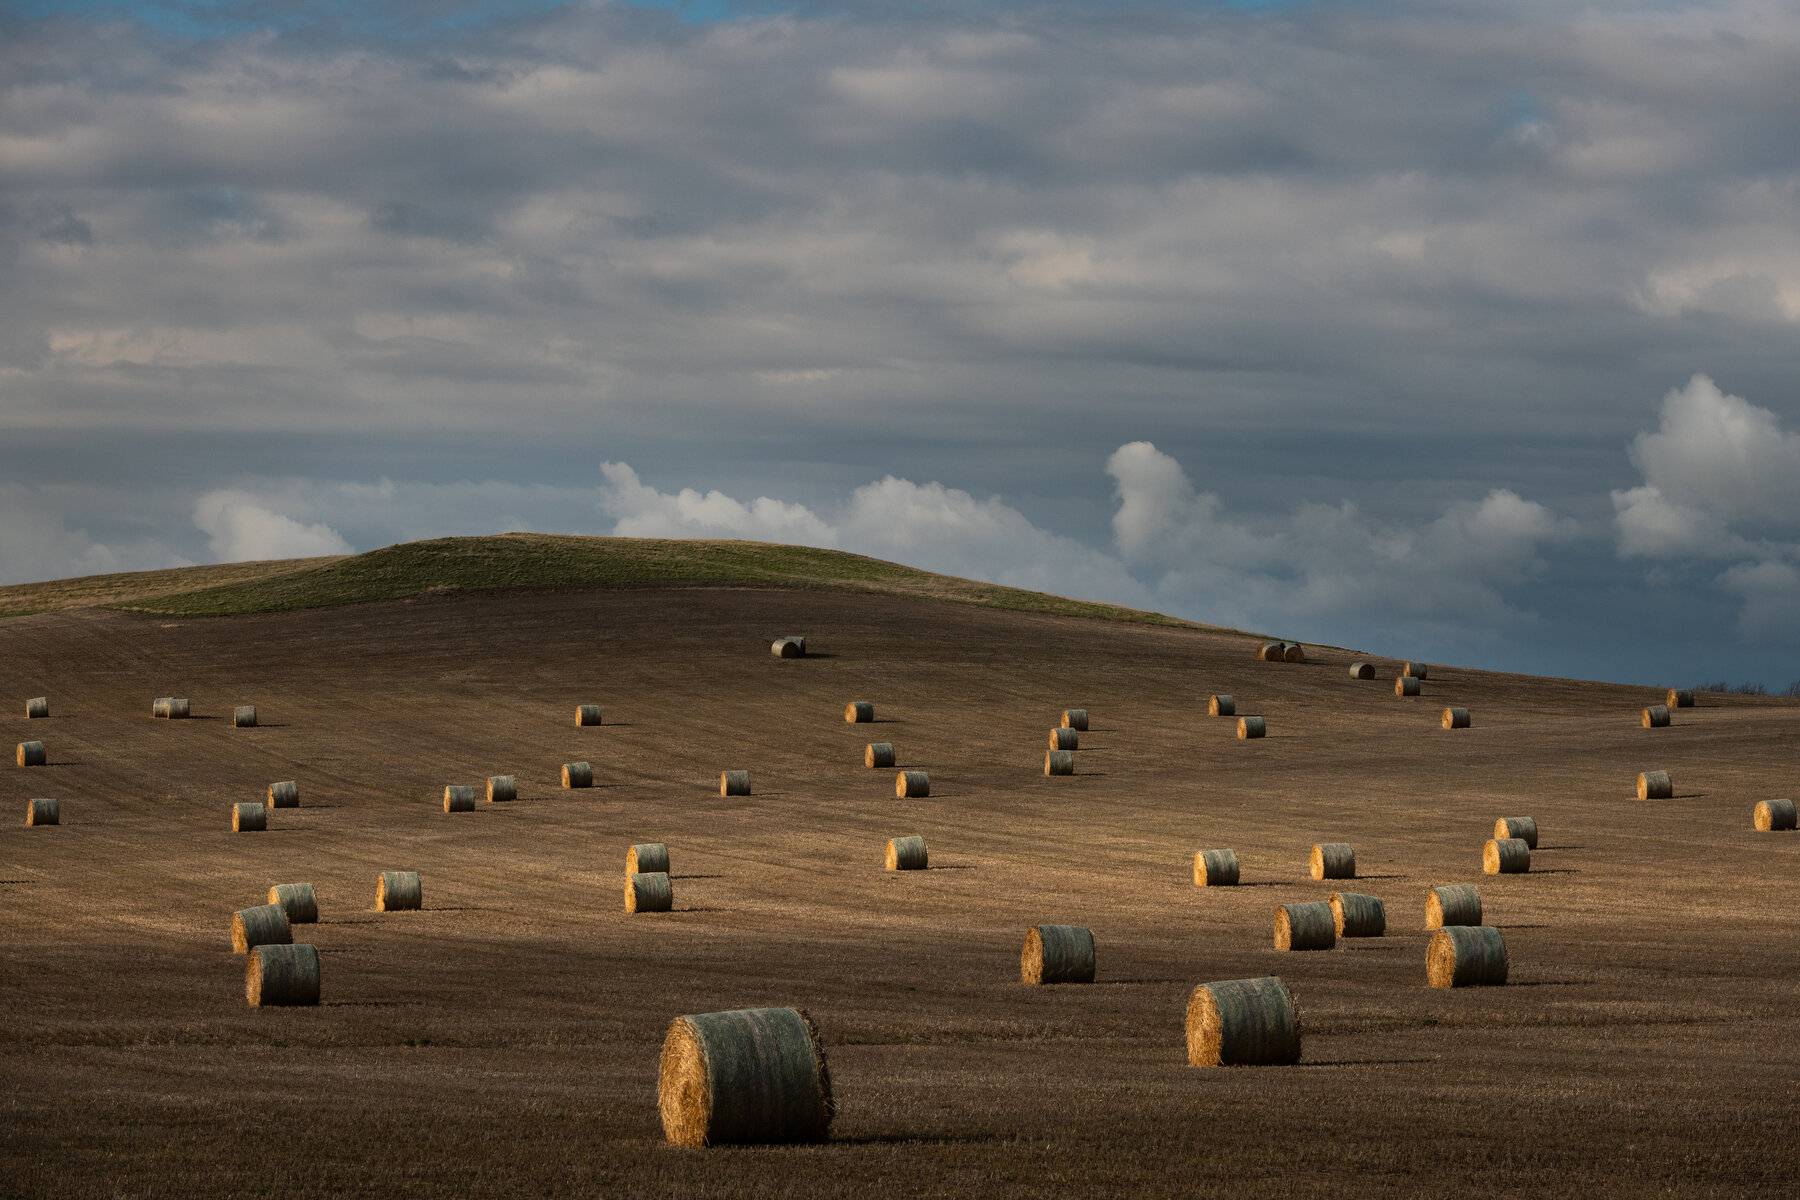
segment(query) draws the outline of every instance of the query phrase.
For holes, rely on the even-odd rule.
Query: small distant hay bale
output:
[[[1669,708],[1663,705],[1652,705],[1644,708],[1641,713],[1641,727],[1646,728],[1659,728],[1668,727],[1671,722],[1671,716]]]
[[[1422,662],[1408,661],[1403,664],[1401,675],[1405,677],[1411,677],[1423,680],[1428,677],[1428,665]]]
[[[1306,659],[1303,646],[1297,643],[1288,643],[1284,645],[1283,656],[1283,661],[1289,663],[1304,663]]]
[[[1441,927],[1431,938],[1427,952],[1427,975],[1429,986],[1436,988],[1504,985],[1510,964],[1502,932],[1494,927],[1458,925]]]
[[[928,868],[928,853],[925,839],[918,834],[890,839],[886,847],[885,868],[890,871],[907,870],[923,870]]]
[[[846,705],[844,720],[848,723],[869,723],[874,721],[874,705],[867,701],[853,701]]]
[[[1474,885],[1461,884],[1436,887],[1428,890],[1426,910],[1426,929],[1461,926],[1478,926],[1482,924],[1482,904],[1478,889]]]
[[[1693,691],[1686,689],[1672,689],[1667,693],[1666,706],[1673,708],[1682,708],[1693,707],[1695,702]]]
[[[624,910],[628,913],[651,912],[668,912],[672,910],[672,886],[669,875],[665,872],[634,872],[626,876],[624,886]]]
[[[473,812],[476,806],[476,788],[470,785],[449,785],[444,788],[443,801],[443,809],[445,813]]]
[[[1495,839],[1515,838],[1523,840],[1530,849],[1536,849],[1538,842],[1538,829],[1535,819],[1526,817],[1497,818],[1493,835]]]
[[[231,938],[234,953],[248,953],[250,949],[260,945],[292,943],[290,924],[284,909],[278,904],[270,903],[237,911],[231,920]]]
[[[804,638],[792,637],[782,637],[772,643],[771,651],[774,657],[785,659],[801,658],[805,656],[805,643]]]
[[[1255,654],[1258,661],[1273,662],[1283,661],[1281,656],[1285,649],[1285,643],[1271,641],[1262,643]]]
[[[166,719],[184,719],[190,717],[190,702],[184,698],[165,698],[157,698],[153,703],[153,716]]]
[[[891,743],[883,742],[866,744],[864,760],[867,768],[892,768],[896,761],[895,746]]]
[[[1417,677],[1409,676],[1401,676],[1396,678],[1394,695],[1408,697],[1420,695],[1420,682]]]
[[[1239,883],[1240,873],[1239,861],[1234,848],[1197,851],[1194,861],[1194,885],[1202,887],[1235,886]]]
[[[60,825],[60,805],[58,800],[53,798],[29,799],[25,824],[29,826]]]
[[[39,766],[47,764],[47,753],[43,742],[34,740],[19,743],[17,747],[16,756],[17,765],[21,767]]]
[[[928,773],[923,771],[906,770],[897,773],[895,790],[896,798],[923,798],[930,796],[930,785]]]
[[[299,793],[297,781],[290,781],[273,782],[268,785],[267,802],[270,808],[299,808]]]
[[[393,911],[420,910],[422,906],[422,882],[419,873],[408,871],[387,871],[381,873],[378,879],[376,905],[377,911]]]
[[[236,803],[233,808],[233,828],[234,832],[262,831],[266,830],[267,810],[264,804],[253,802]]]
[[[172,702],[171,698],[164,697],[153,699],[153,718],[166,718],[170,716],[170,706]]]
[[[681,1016],[671,1022],[661,1055],[657,1098],[665,1134],[671,1144],[695,1148],[725,1144],[803,1143],[826,1141],[834,1112],[829,1069],[816,1027],[804,1011],[788,1008],[766,1008]]]
[[[1483,853],[1483,867],[1486,874],[1503,874],[1528,873],[1530,868],[1530,847],[1522,838],[1494,838],[1486,842]]]
[[[1095,950],[1091,930],[1085,927],[1058,925],[1037,925],[1027,931],[1021,953],[1021,981],[1029,986],[1065,983],[1092,983],[1095,976]]]
[[[1310,861],[1311,876],[1315,879],[1342,879],[1355,878],[1356,872],[1355,854],[1352,845],[1347,843],[1323,843],[1312,846]]]
[[[1239,718],[1237,728],[1237,737],[1242,740],[1262,738],[1266,736],[1266,723],[1265,718],[1258,716],[1246,716]]]
[[[1049,730],[1048,744],[1050,749],[1068,750],[1072,751],[1079,748],[1079,734],[1076,729],[1064,727],[1058,727]]]
[[[564,763],[561,768],[561,782],[564,789],[592,788],[593,784],[593,771],[590,763],[584,761]]]
[[[751,794],[750,774],[748,770],[727,770],[721,772],[720,783],[720,796],[742,796]]]
[[[1209,697],[1208,715],[1229,717],[1235,715],[1235,698],[1231,695],[1216,694]]]
[[[308,944],[269,944],[251,948],[246,966],[246,997],[250,1007],[318,1005],[320,996],[320,966],[316,947]]]
[[[517,799],[517,788],[516,777],[512,775],[498,775],[487,778],[486,793],[487,800],[491,803],[509,802]]]
[[[309,883],[275,884],[269,889],[268,900],[270,904],[280,906],[291,924],[318,922],[318,908],[313,885]]]
[[[1044,771],[1045,776],[1068,776],[1074,774],[1074,752],[1066,750],[1051,750],[1046,752]]]
[[[1753,812],[1754,829],[1761,831],[1774,831],[1795,830],[1797,826],[1797,811],[1795,802],[1790,799],[1776,799],[1757,802]],[[55,823],[54,815],[49,823]]]
[[[632,845],[628,850],[625,865],[625,871],[627,875],[639,873],[659,873],[667,875],[670,869],[670,860],[667,845],[663,843],[646,843]]]
[[[1278,906],[1274,927],[1274,948],[1278,951],[1296,951],[1329,950],[1335,946],[1336,930],[1332,906],[1326,901],[1289,904]]]
[[[575,724],[579,727],[598,726],[602,725],[602,713],[601,706],[596,704],[579,704],[576,709]]]
[[[1252,1065],[1290,1065],[1299,1062],[1302,1046],[1301,1019],[1292,994],[1278,977],[1212,982],[1198,986],[1189,998],[1185,1022],[1190,1065],[1201,1067]]]
[[[1441,721],[1442,728],[1447,730],[1465,728],[1469,728],[1471,724],[1471,717],[1468,708],[1451,707],[1443,710]]]
[[[26,718],[46,718],[50,716],[48,697],[37,697],[26,700]]]
[[[1367,661],[1358,661],[1350,664],[1348,671],[1351,678],[1359,680],[1372,680],[1375,676],[1375,666]]]
[[[244,706],[236,706],[234,710],[234,727],[241,728],[256,727],[258,723],[256,706],[246,705]]]
[[[1060,722],[1062,727],[1078,731],[1087,731],[1089,727],[1089,717],[1086,709],[1065,709],[1062,713]]]
[[[1385,936],[1385,908],[1382,899],[1371,895],[1348,893],[1331,893],[1327,902],[1331,909],[1336,936],[1344,938],[1381,937]]]
[[[1669,772],[1661,770],[1640,773],[1637,782],[1637,794],[1639,799],[1664,799],[1672,797],[1672,780]]]

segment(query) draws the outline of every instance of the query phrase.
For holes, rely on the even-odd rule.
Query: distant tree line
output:
[[[1780,692],[1771,693],[1765,684],[1747,682],[1734,685],[1724,681],[1703,682],[1694,686],[1693,691],[1764,696],[1772,694],[1789,698],[1800,698],[1800,680],[1795,680]]]

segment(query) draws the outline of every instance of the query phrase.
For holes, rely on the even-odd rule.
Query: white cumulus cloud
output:
[[[225,489],[205,493],[195,503],[193,520],[207,536],[216,561],[225,562],[297,558],[354,553],[352,546],[335,530],[323,523],[306,524],[268,508],[257,497],[241,490]]]

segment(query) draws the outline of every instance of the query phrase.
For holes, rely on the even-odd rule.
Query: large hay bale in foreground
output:
[[[29,826],[60,825],[60,805],[58,800],[53,798],[29,799],[25,824]]]
[[[661,873],[667,875],[670,870],[670,860],[667,845],[663,843],[633,844],[628,851],[625,864],[625,871],[627,875],[639,873]]]
[[[271,944],[251,948],[246,966],[246,996],[249,1007],[318,1005],[320,994],[320,964],[316,948],[309,944]]]
[[[923,870],[928,868],[928,853],[925,839],[917,834],[890,839],[886,847],[885,868],[890,871],[905,870]]]
[[[376,905],[377,911],[401,911],[422,909],[422,881],[418,872],[404,871],[388,871],[381,873],[378,879]]]
[[[235,706],[233,719],[234,727],[241,728],[257,727],[258,722],[256,706]]]
[[[579,727],[600,726],[602,722],[602,713],[601,706],[596,704],[579,704],[576,709],[575,724]]]
[[[39,718],[48,718],[50,714],[48,697],[37,697],[26,700],[26,715],[28,719]]]
[[[628,913],[651,912],[668,912],[672,910],[672,883],[667,872],[635,872],[626,875],[624,885],[624,910]]]
[[[446,813],[471,812],[476,808],[476,790],[474,786],[466,785],[449,785],[444,788],[443,801],[443,809]]]
[[[750,774],[748,770],[727,770],[721,772],[720,783],[720,796],[746,796],[751,794]]]
[[[1347,893],[1331,893],[1327,902],[1331,908],[1336,936],[1344,938],[1369,937],[1383,937],[1385,933],[1385,908],[1382,899],[1371,895]]]
[[[1401,676],[1396,678],[1395,687],[1395,696],[1411,697],[1420,695],[1420,682],[1417,677],[1407,676]]]
[[[789,636],[778,639],[772,643],[771,651],[774,657],[785,659],[801,658],[805,656],[805,642],[803,638]]]
[[[834,1111],[829,1070],[816,1027],[805,1012],[791,1008],[766,1008],[681,1016],[671,1022],[660,1058],[658,1102],[666,1137],[673,1144],[691,1147],[734,1144],[819,1142],[827,1138]]]
[[[1332,907],[1327,901],[1297,903],[1278,906],[1274,927],[1274,948],[1278,951],[1330,950],[1335,946],[1336,928]]]
[[[19,743],[16,752],[17,765],[21,767],[41,766],[47,764],[47,752],[43,741],[31,740]]]
[[[1643,709],[1641,713],[1641,727],[1646,728],[1659,728],[1668,727],[1671,723],[1671,716],[1669,708],[1663,705],[1653,705]]]
[[[895,793],[897,798],[924,798],[930,796],[930,785],[928,772],[907,770],[898,772],[896,776]]]
[[[1493,927],[1457,925],[1440,928],[1431,938],[1427,952],[1427,974],[1429,986],[1436,988],[1503,985],[1506,981],[1509,967],[1508,954],[1501,931]]]
[[[1694,706],[1695,701],[1693,691],[1686,689],[1672,689],[1667,693],[1666,706],[1673,708],[1685,708]]]
[[[1753,811],[1753,822],[1755,830],[1764,831],[1774,831],[1795,830],[1797,826],[1797,811],[1795,802],[1790,799],[1774,799],[1757,803]]]
[[[275,884],[269,889],[268,900],[270,904],[281,906],[290,924],[318,922],[318,908],[313,885],[309,883]]]
[[[1495,839],[1515,838],[1523,840],[1529,849],[1536,849],[1538,841],[1538,829],[1535,819],[1526,817],[1497,818],[1493,835]]]
[[[896,752],[893,743],[868,743],[865,748],[864,765],[869,768],[892,768],[896,761]]]
[[[1672,779],[1669,772],[1659,770],[1640,773],[1637,782],[1637,794],[1639,799],[1661,799],[1672,798]]]
[[[497,775],[487,778],[486,793],[487,799],[490,803],[509,802],[517,799],[517,788],[516,777],[512,775]]]
[[[299,808],[299,792],[297,782],[289,780],[268,784],[267,797],[268,806],[272,808]]]
[[[1483,854],[1483,867],[1486,874],[1501,874],[1528,873],[1530,868],[1530,848],[1524,840],[1519,838],[1496,838],[1486,841]]]
[[[1482,924],[1482,904],[1478,889],[1474,885],[1461,884],[1436,887],[1428,890],[1426,910],[1426,930],[1458,926],[1478,926]]]
[[[1079,732],[1072,728],[1058,727],[1049,730],[1048,743],[1049,748],[1055,750],[1079,750]]]
[[[1241,878],[1238,858],[1234,849],[1216,849],[1197,852],[1194,861],[1194,884],[1201,887],[1224,886],[1236,886]]]
[[[1375,666],[1367,661],[1357,661],[1349,665],[1348,672],[1350,677],[1357,680],[1372,680],[1375,676]]]
[[[1356,873],[1355,853],[1350,843],[1322,843],[1313,845],[1310,858],[1310,868],[1312,879],[1341,879],[1354,878]]]
[[[1066,750],[1051,750],[1046,752],[1044,771],[1045,776],[1074,775],[1074,752]]]
[[[1237,726],[1237,737],[1241,740],[1258,739],[1266,736],[1266,723],[1265,718],[1258,716],[1246,716],[1239,718]]]
[[[1303,647],[1297,643],[1289,643],[1284,645],[1283,654],[1283,661],[1289,663],[1302,663],[1306,661]]]
[[[285,911],[279,904],[270,903],[237,911],[231,920],[231,937],[234,953],[245,953],[257,946],[269,944],[288,944],[292,942],[290,924]]]
[[[1447,730],[1471,727],[1471,715],[1468,709],[1459,707],[1450,707],[1443,710],[1441,721],[1442,728]]]
[[[846,705],[845,714],[845,723],[870,723],[874,721],[874,707],[871,701],[853,701]]]
[[[233,808],[233,832],[266,831],[267,811],[264,804],[253,802],[236,803]]]
[[[1069,983],[1092,983],[1095,976],[1095,949],[1091,931],[1085,927],[1057,925],[1038,925],[1028,929],[1021,952],[1021,976],[1024,983],[1030,985]]]
[[[1089,716],[1086,709],[1065,709],[1061,715],[1061,727],[1079,731],[1087,731],[1089,727]]]
[[[1424,681],[1428,676],[1428,665],[1422,662],[1408,661],[1402,665],[1402,676],[1416,678]]]
[[[1292,1065],[1300,1060],[1302,1045],[1301,1018],[1292,994],[1278,977],[1202,983],[1190,996],[1185,1022],[1190,1065],[1201,1067],[1248,1065]]]
[[[591,788],[593,784],[593,771],[590,763],[584,761],[564,763],[561,768],[561,786],[566,789],[576,789]]]
[[[1215,694],[1209,697],[1208,715],[1229,717],[1235,715],[1235,698],[1231,695]]]

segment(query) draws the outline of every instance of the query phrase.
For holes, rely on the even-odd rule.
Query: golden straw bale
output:
[[[1497,838],[1486,841],[1483,854],[1483,867],[1486,874],[1501,874],[1528,873],[1530,868],[1530,848],[1524,840],[1519,838]]]
[[[1237,737],[1241,740],[1256,739],[1266,737],[1266,723],[1265,718],[1258,716],[1246,716],[1239,718],[1237,726]]]
[[[276,884],[269,889],[268,902],[281,907],[291,924],[318,922],[318,907],[312,883]]]
[[[1482,902],[1477,888],[1472,885],[1461,884],[1436,887],[1428,890],[1426,910],[1426,930],[1451,926],[1479,926],[1482,922]]]
[[[267,944],[287,944],[292,942],[290,924],[284,909],[278,904],[272,903],[236,911],[231,920],[231,937],[234,953],[245,953],[257,946]]]
[[[1190,1064],[1199,1067],[1250,1065],[1290,1065],[1300,1061],[1302,1045],[1301,1017],[1293,996],[1278,977],[1212,982],[1198,986],[1189,998],[1185,1023]]]
[[[925,840],[922,836],[914,835],[890,839],[887,843],[885,865],[887,870],[923,870],[928,868],[928,853]]]
[[[251,802],[236,803],[233,808],[233,828],[234,832],[259,831],[266,831],[267,810],[264,804]]]
[[[46,718],[50,716],[48,697],[37,697],[26,700],[26,718]]]
[[[669,875],[665,872],[637,872],[626,875],[624,886],[624,909],[627,913],[650,912],[668,912],[672,910],[672,886]]]
[[[48,798],[29,799],[25,825],[30,826],[60,825],[60,805],[58,799]]]
[[[593,772],[590,764],[584,761],[564,763],[561,768],[561,784],[564,789],[592,788],[593,784]]]
[[[928,773],[923,771],[906,770],[897,773],[895,790],[896,798],[923,798],[930,796],[930,785]]]
[[[509,802],[517,799],[517,788],[516,777],[512,775],[498,775],[487,778],[486,796],[489,803]]]
[[[1538,828],[1534,819],[1527,817],[1497,818],[1493,835],[1495,839],[1515,838],[1523,840],[1530,849],[1536,849],[1538,842]]]
[[[1757,802],[1753,812],[1754,829],[1761,831],[1774,831],[1795,830],[1797,826],[1797,811],[1795,802],[1790,799],[1776,799]]]
[[[834,1110],[829,1069],[816,1027],[804,1011],[786,1007],[681,1016],[670,1024],[659,1064],[658,1101],[665,1134],[670,1143],[693,1148],[725,1144],[800,1143],[826,1141]]]
[[[1395,688],[1395,695],[1407,697],[1420,695],[1420,682],[1417,677],[1407,676],[1396,677]]]
[[[1235,700],[1233,695],[1216,694],[1209,697],[1208,715],[1229,717],[1235,715]]]
[[[579,727],[600,726],[602,722],[602,713],[601,706],[596,704],[579,704],[576,709],[575,724]]]
[[[168,719],[184,719],[190,717],[190,702],[184,698],[158,698],[153,703],[153,716]]]
[[[1286,647],[1282,642],[1264,642],[1259,647],[1256,653],[1257,661],[1277,662],[1281,661],[1281,655]]]
[[[166,718],[170,716],[170,706],[172,702],[171,698],[164,697],[153,699],[153,717],[160,718]]]
[[[268,784],[267,802],[270,808],[299,808],[299,794],[297,781],[283,781]]]
[[[783,637],[773,642],[771,648],[773,656],[784,659],[799,658],[804,657],[805,653],[804,639],[795,637]]]
[[[1194,886],[1236,886],[1240,881],[1240,871],[1238,858],[1234,849],[1216,849],[1197,852],[1194,861]]]
[[[1381,899],[1370,895],[1347,893],[1332,893],[1327,901],[1331,909],[1336,935],[1344,938],[1367,937],[1381,937],[1385,935],[1385,908]]]
[[[1502,932],[1492,926],[1443,926],[1432,935],[1427,949],[1427,974],[1429,986],[1436,988],[1494,985],[1506,983],[1510,963]]]
[[[1668,692],[1666,706],[1673,708],[1685,708],[1694,706],[1695,701],[1693,691],[1686,689],[1673,689]]]
[[[874,705],[867,701],[853,701],[846,705],[845,718],[846,723],[869,723],[874,721]]]
[[[867,744],[865,750],[865,766],[871,768],[890,768],[894,766],[896,761],[895,746],[891,743],[883,742]]]
[[[320,965],[316,948],[308,944],[272,944],[253,947],[249,952],[246,968],[246,995],[249,1006],[317,1005],[320,997]]]
[[[256,727],[258,722],[256,706],[237,706],[234,710],[234,727],[243,728]]]
[[[1471,717],[1468,709],[1459,707],[1451,707],[1443,710],[1441,721],[1442,728],[1448,730],[1452,729],[1469,728],[1471,724]]]
[[[1092,983],[1095,976],[1095,949],[1091,931],[1085,927],[1057,925],[1037,925],[1028,930],[1021,952],[1021,976],[1024,984]]]
[[[468,785],[449,785],[444,788],[443,809],[446,813],[473,812],[476,806],[476,788]]]
[[[1333,879],[1354,878],[1356,874],[1355,852],[1349,843],[1322,843],[1313,845],[1310,858],[1310,868],[1312,879]]]
[[[1060,727],[1049,730],[1048,745],[1050,749],[1068,750],[1072,751],[1079,748],[1079,732],[1073,728]]]
[[[1639,799],[1666,799],[1672,797],[1672,780],[1669,772],[1660,770],[1639,773],[1637,785],[1637,794]]]
[[[1065,750],[1051,750],[1046,752],[1044,771],[1045,776],[1068,775],[1074,775],[1074,752]]]
[[[43,742],[35,740],[18,743],[16,754],[17,765],[21,767],[39,766],[47,764],[47,752]]]
[[[1089,727],[1089,717],[1086,709],[1065,709],[1061,715],[1061,723],[1063,727],[1079,731],[1087,731]]]
[[[1283,661],[1290,663],[1302,663],[1306,661],[1303,647],[1297,643],[1289,643],[1284,646]]]
[[[378,881],[376,907],[378,911],[422,910],[422,881],[418,872],[402,871],[381,872]]]
[[[1668,727],[1671,723],[1671,715],[1668,707],[1661,705],[1653,705],[1643,709],[1641,713],[1641,727],[1646,728],[1659,728]]]
[[[1348,671],[1351,678],[1359,680],[1372,680],[1375,676],[1375,666],[1367,661],[1358,661],[1350,664]]]
[[[632,845],[628,850],[625,866],[626,875],[640,873],[661,873],[667,875],[670,869],[668,847],[663,843],[646,843]]]
[[[751,794],[750,772],[746,770],[727,770],[721,772],[720,783],[720,796],[742,796]]]
[[[1336,929],[1332,906],[1327,901],[1297,903],[1278,906],[1274,927],[1274,948],[1278,951],[1330,950],[1335,946]]]
[[[1411,677],[1423,680],[1428,677],[1428,665],[1421,662],[1408,661],[1403,664],[1402,671],[1402,676]]]

